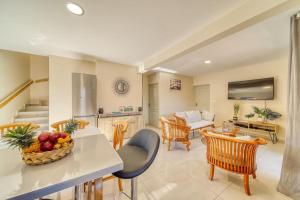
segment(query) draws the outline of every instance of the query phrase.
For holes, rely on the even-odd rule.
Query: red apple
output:
[[[40,146],[41,151],[49,151],[53,150],[54,145],[49,141],[46,142],[41,144],[41,148]]]
[[[38,139],[40,143],[44,143],[44,142],[48,141],[49,137],[49,133],[43,132],[45,133],[41,133],[38,137]]]
[[[59,137],[60,139],[60,134],[58,133],[52,133],[51,135],[50,133],[49,140],[50,142],[55,144],[55,142],[56,144]]]
[[[68,134],[66,133],[60,133],[60,137],[64,139],[66,138]]]

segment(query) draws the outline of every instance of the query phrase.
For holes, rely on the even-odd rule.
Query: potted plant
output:
[[[253,110],[255,114],[257,114],[258,117],[258,121],[261,121],[265,123],[268,121],[266,120],[274,120],[280,118],[282,115],[280,113],[270,110],[272,109],[267,108],[263,108],[261,109],[255,106],[253,106]]]
[[[235,103],[233,107],[234,107],[234,113],[233,120],[236,121],[238,120],[238,115],[240,107],[240,104],[239,103]]]
[[[253,108],[253,112],[257,115],[257,121],[261,121],[260,122],[264,121],[263,116],[264,118],[264,114],[262,110],[262,109],[259,108],[255,106],[251,107]]]
[[[246,114],[245,116],[248,120],[249,122],[249,119],[254,117],[256,115],[253,113],[248,113],[250,114]]]

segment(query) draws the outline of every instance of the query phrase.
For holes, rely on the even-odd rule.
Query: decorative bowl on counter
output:
[[[34,130],[30,125],[23,127],[18,127],[12,130],[8,130],[2,137],[1,140],[10,145],[10,147],[18,148],[20,150],[22,158],[25,163],[29,165],[39,165],[48,163],[53,162],[62,158],[69,154],[72,150],[74,146],[74,142],[72,139],[70,134],[63,132],[58,132],[54,133],[48,132],[43,132],[37,137],[35,137],[36,133],[32,131]]]
[[[64,145],[59,148],[51,150],[52,151],[37,152],[25,153],[23,150],[22,153],[21,153],[23,161],[28,165],[38,165],[45,164],[59,160],[68,155],[72,150],[74,146],[74,142],[72,139],[68,142],[65,142]]]

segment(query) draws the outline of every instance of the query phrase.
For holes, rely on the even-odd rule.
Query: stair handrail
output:
[[[48,82],[49,80],[49,78],[40,78],[42,79],[38,79],[34,81],[35,83]]]
[[[1,100],[0,103],[0,109],[7,105],[10,102],[14,99],[26,89],[32,84],[35,82],[31,79],[27,81],[21,85],[6,97]]]

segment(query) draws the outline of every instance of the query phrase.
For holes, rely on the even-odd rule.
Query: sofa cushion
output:
[[[201,121],[201,113],[198,111],[189,111],[185,113],[187,114],[186,115],[188,123],[191,123]]]
[[[213,121],[214,119],[214,114],[207,111],[202,111],[202,116],[203,120],[209,121]]]
[[[211,121],[201,120],[201,121],[190,123],[189,122],[189,126],[192,128],[190,129],[198,129],[212,125],[213,125],[213,122]]]

